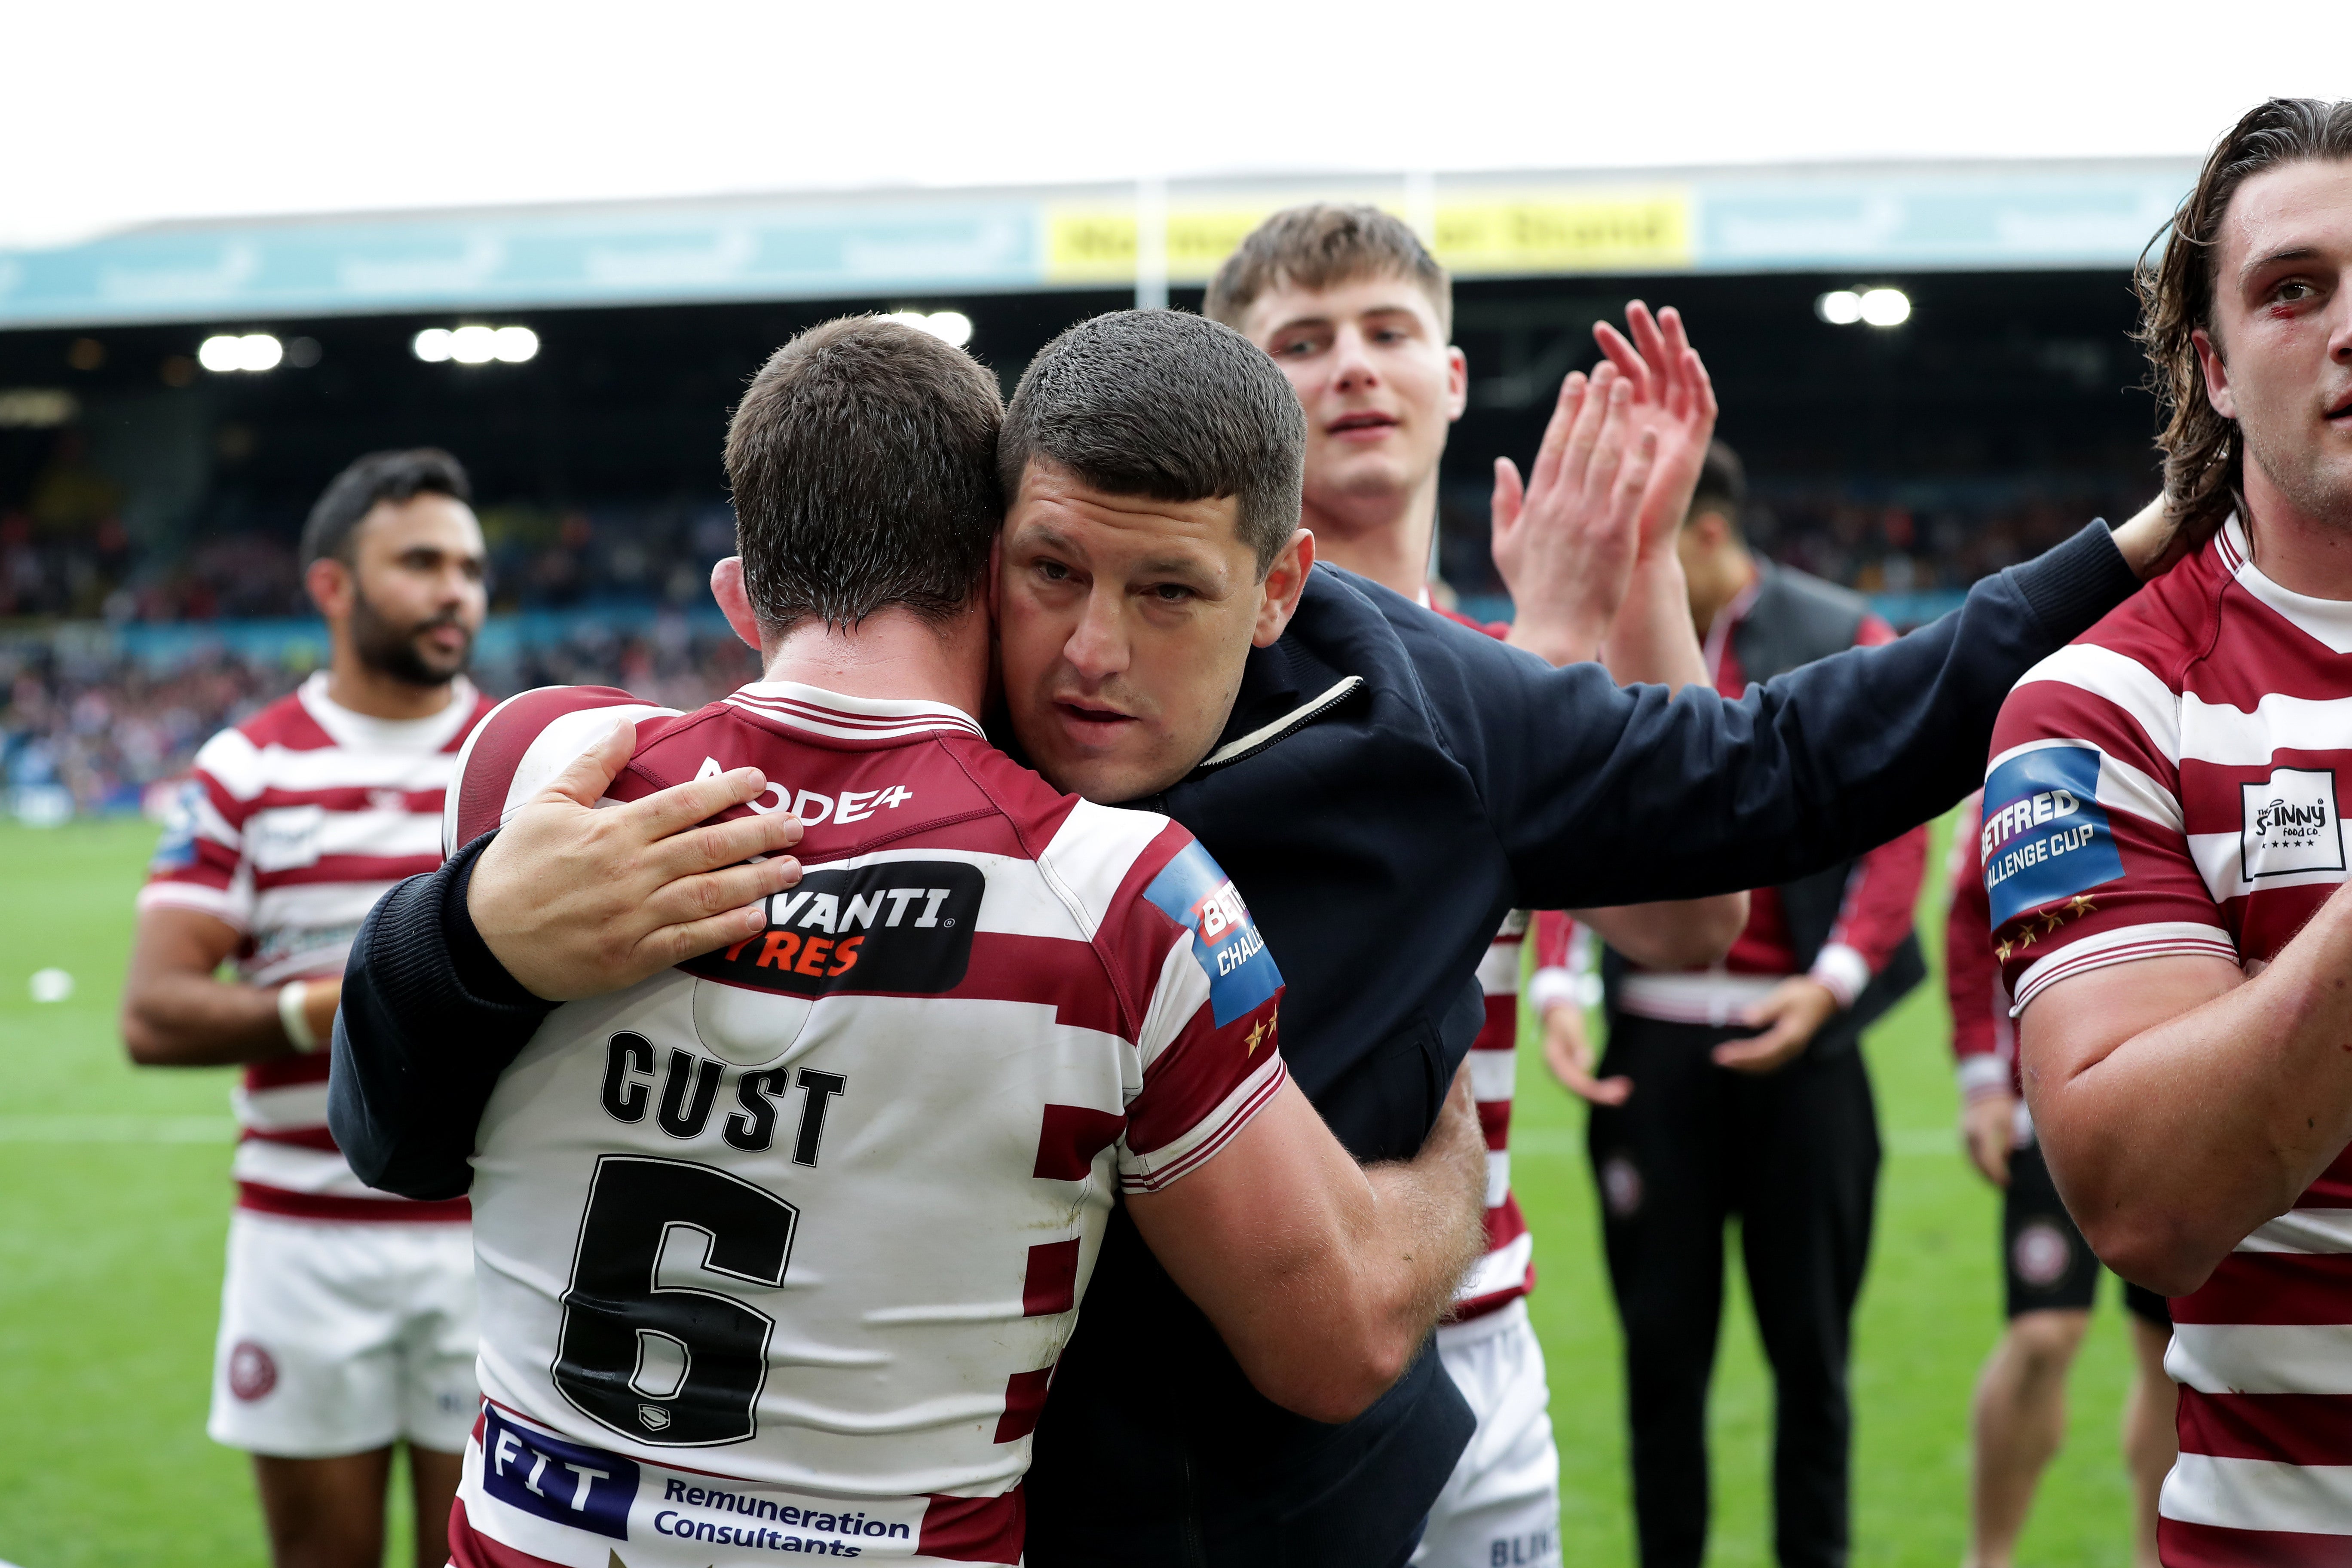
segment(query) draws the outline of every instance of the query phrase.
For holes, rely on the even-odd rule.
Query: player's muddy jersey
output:
[[[2253,969],[2268,962],[2346,877],[2337,781],[2352,769],[2352,603],[2314,599],[2281,588],[2251,563],[2244,531],[2233,518],[2207,547],[2027,674],[2009,699],[1996,731],[1978,844],[1999,961],[2021,1012],[2053,984],[2111,964],[2165,956],[2215,956]],[[2169,1564],[2352,1562],[2352,1158],[2342,1154],[2287,1214],[2256,1229],[2196,1292],[2171,1300],[2175,1331],[2166,1366],[2180,1384],[2180,1458],[2161,1492],[2162,1552]]]
[[[233,960],[240,979],[267,987],[298,978],[340,976],[351,943],[365,913],[395,881],[438,867],[445,793],[464,742],[491,706],[460,678],[442,712],[417,721],[390,721],[356,713],[330,700],[324,673],[205,743],[178,795],[138,907],[183,906],[216,917],[244,938]],[[232,1100],[243,1132],[233,1165],[241,1206],[310,1219],[463,1220],[465,1200],[418,1204],[369,1189],[349,1170],[326,1125],[329,1055],[323,1050],[248,1065]]]
[[[491,716],[464,759],[448,829],[453,843],[496,823],[623,713],[639,720],[635,755],[610,793],[618,801],[745,764],[774,782],[751,809],[801,815],[803,880],[769,901],[763,932],[614,994],[557,1008],[502,1078],[479,1125],[473,1184],[486,1409],[461,1493],[460,1562],[655,1565],[757,1561],[793,1552],[997,1563],[1018,1561],[1030,1437],[1093,1267],[1115,1191],[1156,1191],[1210,1160],[1280,1088],[1279,977],[1232,884],[1186,831],[1156,814],[1098,807],[1060,794],[990,746],[966,714],[934,703],[866,700],[770,682],[681,718],[590,688],[525,693]]]

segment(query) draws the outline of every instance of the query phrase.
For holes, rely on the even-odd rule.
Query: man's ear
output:
[[[310,563],[304,574],[304,586],[309,595],[322,616],[331,622],[349,616],[356,595],[354,575],[351,567],[335,556],[323,556]]]
[[[1270,647],[1280,637],[1295,613],[1315,560],[1315,543],[1312,532],[1303,528],[1297,531],[1276,559],[1260,584],[1261,598],[1252,640],[1256,647]]]
[[[719,561],[712,569],[711,588],[715,600],[730,627],[742,641],[766,658],[768,651],[761,639],[760,626],[751,608],[743,581],[742,563],[740,556],[729,556]]]
[[[1466,409],[1467,389],[1467,374],[1466,356],[1458,346],[1449,344],[1445,350],[1447,363],[1446,413],[1449,422],[1458,421]]]
[[[2234,419],[2238,417],[2224,356],[2206,329],[2197,329],[2191,332],[2191,342],[2199,359],[2209,403],[2221,417]]]

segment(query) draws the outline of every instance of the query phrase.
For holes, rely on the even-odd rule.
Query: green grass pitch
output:
[[[0,1560],[27,1568],[230,1568],[266,1561],[245,1459],[209,1442],[202,1428],[228,1203],[228,1072],[132,1070],[112,1029],[136,888],[155,830],[141,822],[104,822],[41,832],[0,825],[0,1362],[14,1405],[0,1430]],[[1857,1333],[1856,1564],[1947,1568],[1964,1541],[1968,1391],[1999,1326],[1995,1197],[1958,1156],[1941,991],[1931,983],[1875,1030],[1868,1045],[1886,1147],[1877,1237]],[[1617,1335],[1602,1281],[1580,1107],[1556,1089],[1531,1050],[1520,1065],[1513,1178],[1536,1235],[1540,1286],[1531,1302],[1548,1358],[1561,1454],[1564,1548],[1570,1565],[1630,1563]],[[2116,1434],[2128,1351],[2111,1286],[2074,1375],[2070,1437],[2045,1486],[2021,1559],[2094,1567],[2127,1563],[2126,1493]],[[1713,1422],[1716,1510],[1711,1565],[1769,1563],[1766,1474],[1770,1386],[1736,1288],[1716,1383]],[[74,976],[70,1000],[35,1004],[28,978],[50,966]],[[406,1561],[401,1531],[387,1561]]]

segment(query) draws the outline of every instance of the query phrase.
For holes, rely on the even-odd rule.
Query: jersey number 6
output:
[[[768,1288],[781,1287],[789,1263],[799,1211],[773,1194],[710,1166],[647,1157],[607,1154],[597,1163],[579,1237],[552,1373],[554,1383],[574,1407],[611,1429],[647,1445],[685,1447],[731,1444],[753,1436],[773,1320],[726,1294],[658,1282],[667,1251],[672,1272],[698,1261],[702,1270]],[[698,1236],[702,1258],[691,1257]]]

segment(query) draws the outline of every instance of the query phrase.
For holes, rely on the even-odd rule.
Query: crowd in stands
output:
[[[115,627],[308,616],[289,526],[218,532],[163,565],[143,558],[100,494],[54,485],[0,521],[0,785],[20,814],[137,810],[151,785],[181,773],[203,739],[293,687],[317,654],[262,658],[195,640],[193,653],[164,662],[131,657],[91,621]],[[613,684],[689,710],[755,674],[750,653],[709,624],[679,612],[706,609],[709,566],[732,546],[732,516],[721,502],[705,501],[578,509],[489,506],[481,514],[492,557],[493,611],[584,610],[558,639],[508,649],[477,668],[478,683],[496,695],[555,682]],[[2118,517],[2133,508],[2121,495],[1996,495],[1923,505],[1789,490],[1768,494],[1748,522],[1761,552],[1870,594],[1912,595],[1922,615],[1981,575],[2044,550],[2099,511]],[[1488,614],[1508,613],[1487,555],[1484,496],[1448,488],[1441,541],[1441,575]],[[600,631],[593,611],[626,605],[630,632]]]
[[[68,816],[156,809],[152,787],[184,774],[198,746],[218,729],[239,721],[297,685],[310,672],[310,660],[245,658],[215,646],[163,670],[109,647],[101,637],[0,640],[0,784],[10,810],[30,820],[52,822]],[[493,697],[551,684],[612,684],[689,711],[758,676],[751,651],[730,635],[672,616],[659,618],[641,636],[580,636],[479,661],[473,677]]]

